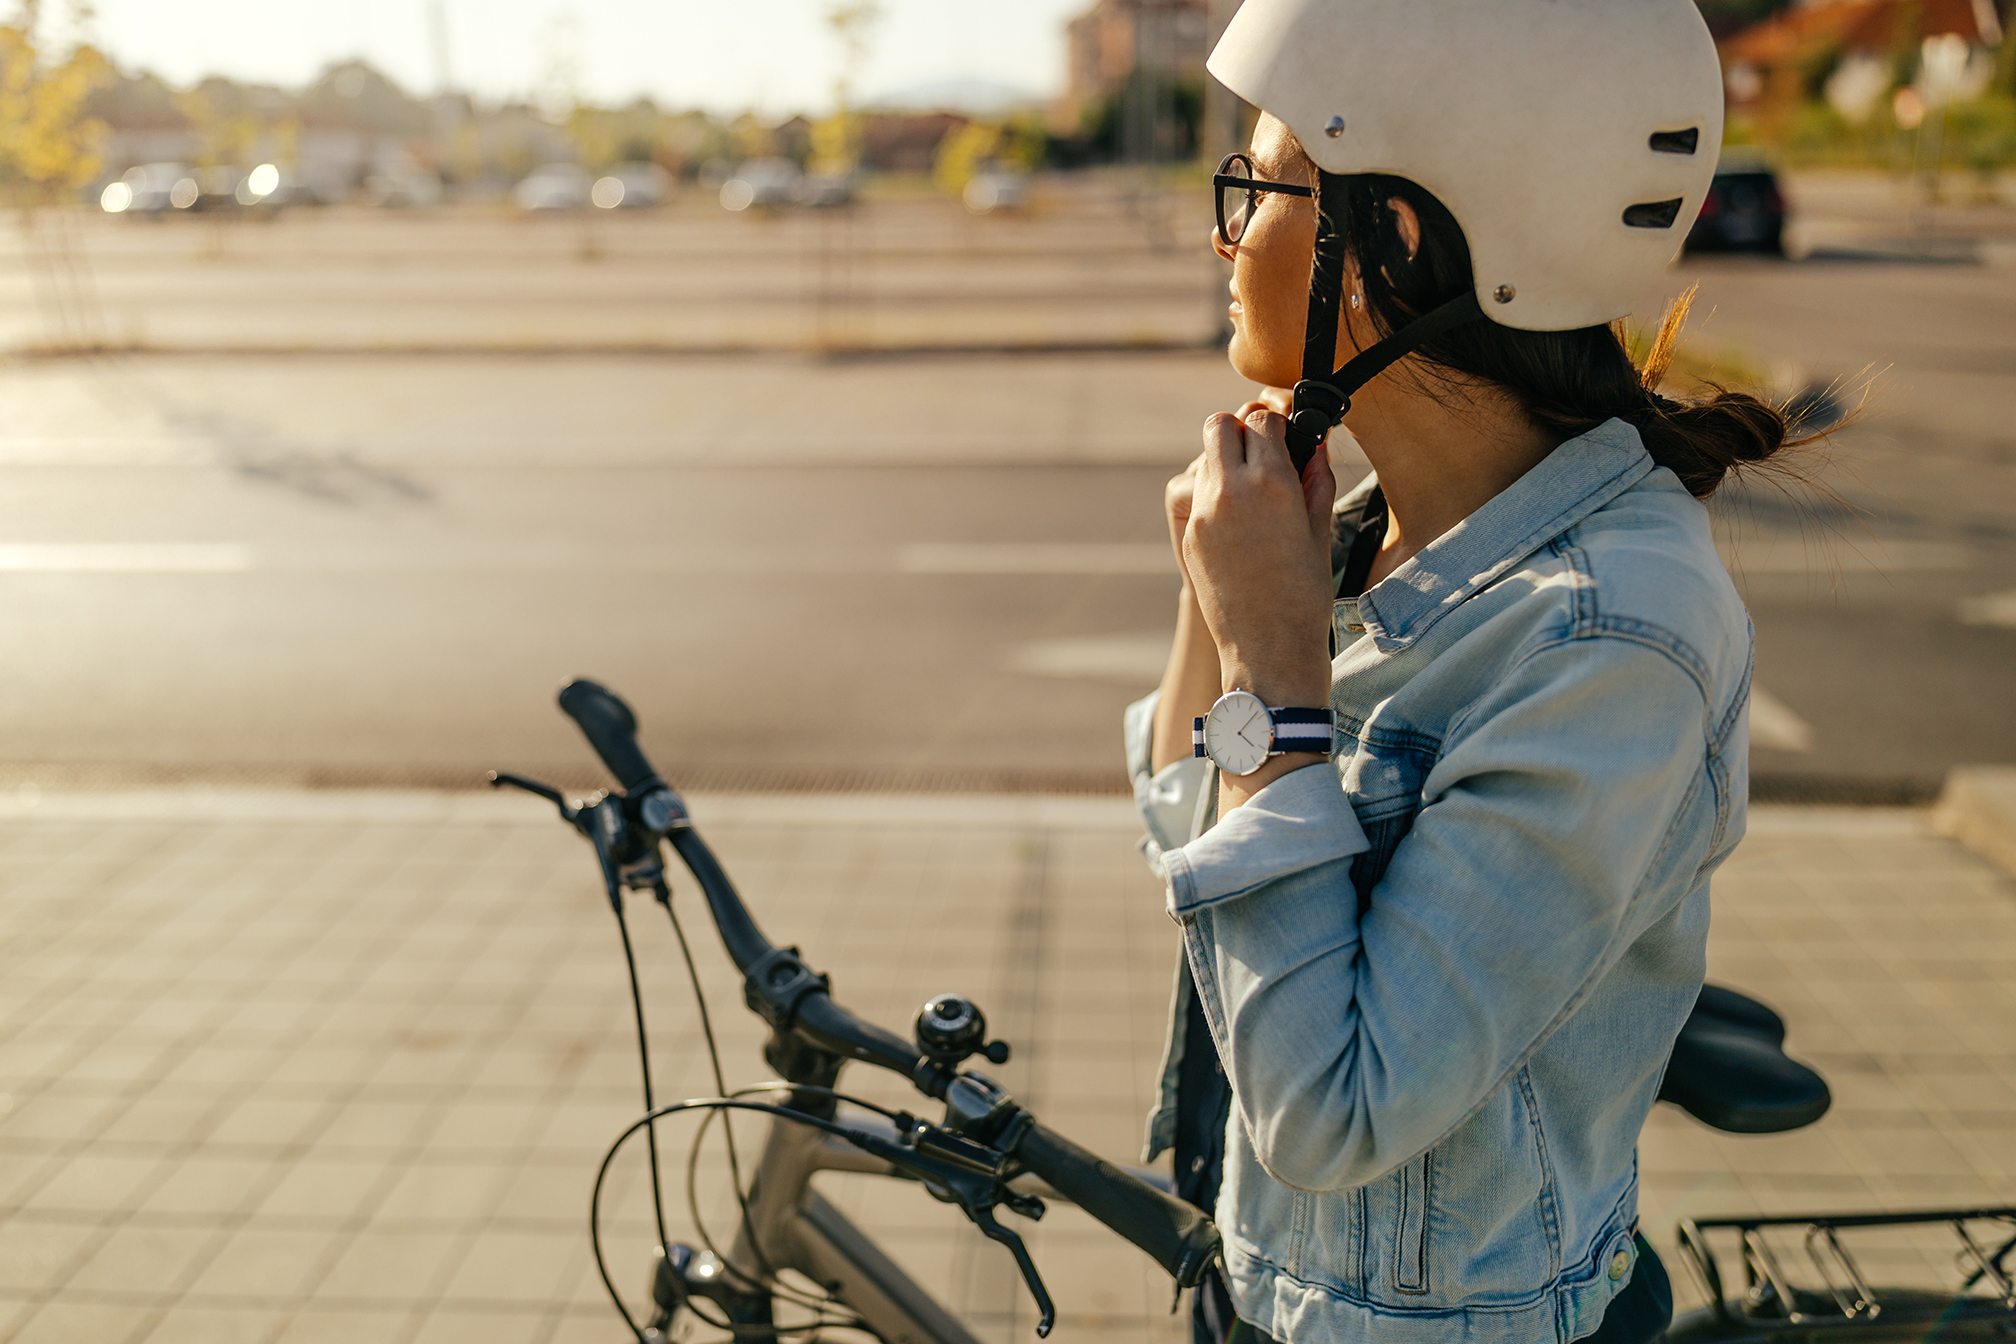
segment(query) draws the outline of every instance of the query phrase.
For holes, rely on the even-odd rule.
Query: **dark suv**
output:
[[[1776,174],[1763,163],[1724,162],[1718,169],[1684,245],[1687,251],[1728,250],[1759,251],[1782,255],[1786,205]]]

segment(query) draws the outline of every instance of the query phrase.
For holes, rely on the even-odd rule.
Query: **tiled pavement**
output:
[[[593,1164],[638,1103],[617,937],[585,847],[532,800],[469,795],[206,793],[10,795],[0,810],[0,1344],[234,1344],[621,1341],[589,1257],[584,1214]],[[2016,887],[1906,813],[1763,809],[1719,884],[1711,973],[1774,1002],[1791,1021],[1791,1048],[1830,1075],[1838,1104],[1823,1123],[1796,1135],[1731,1139],[1662,1110],[1642,1145],[1646,1224],[1662,1237],[1681,1214],[2016,1200]],[[1020,1052],[1003,1079],[1057,1127],[1110,1156],[1132,1156],[1159,1049],[1174,937],[1136,855],[1127,806],[1103,799],[700,798],[695,811],[774,939],[800,943],[857,1011],[900,1028],[930,992],[969,991]],[[1033,1321],[1003,1254],[916,1190],[858,1177],[825,1177],[828,1192],[991,1339],[1026,1337]],[[1161,1272],[1073,1210],[1054,1210],[1031,1238],[1061,1312],[1059,1338],[1176,1339]],[[634,905],[662,1096],[713,1091],[672,940],[655,908]],[[690,889],[680,888],[733,1085],[762,1077],[757,1031]],[[621,1170],[608,1239],[619,1284],[641,1288],[649,1265],[648,1209],[635,1155]],[[842,1085],[901,1103],[904,1085],[856,1068]],[[675,1194],[690,1126],[668,1136]],[[725,1186],[715,1177],[701,1200],[721,1229]],[[674,1236],[692,1236],[682,1201],[673,1200]]]

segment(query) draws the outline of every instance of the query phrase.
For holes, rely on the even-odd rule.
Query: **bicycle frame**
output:
[[[901,1178],[895,1168],[830,1135],[775,1116],[771,1122],[747,1203],[748,1215],[729,1255],[730,1264],[753,1282],[767,1279],[766,1270],[792,1269],[827,1288],[888,1344],[981,1344],[975,1336],[809,1183],[818,1171],[841,1171]],[[883,1123],[892,1140],[896,1131]]]

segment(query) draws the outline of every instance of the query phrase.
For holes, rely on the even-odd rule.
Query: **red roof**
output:
[[[1770,19],[1737,32],[1719,45],[1724,62],[1770,67],[1802,59],[1824,48],[1882,53],[1917,44],[1922,38],[1956,33],[1974,45],[1993,46],[2001,39],[1993,0],[1822,0],[1785,9]]]

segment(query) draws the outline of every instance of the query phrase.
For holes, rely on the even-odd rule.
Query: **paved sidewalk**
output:
[[[0,798],[0,1344],[234,1344],[615,1341],[624,1339],[589,1262],[584,1213],[594,1162],[638,1105],[618,943],[585,847],[533,800],[471,795],[179,791]],[[1836,1111],[1803,1134],[1734,1140],[1664,1111],[1643,1146],[1646,1224],[1663,1238],[1682,1214],[1809,1207],[1900,1207],[2016,1196],[2016,886],[1906,812],[1761,809],[1719,887],[1711,973],[1772,1000],[1791,1021],[1791,1049],[1829,1073]],[[1113,799],[721,797],[695,799],[695,812],[774,940],[800,943],[850,1006],[899,1028],[931,992],[969,991],[1018,1050],[1003,1079],[1050,1122],[1108,1156],[1131,1158],[1157,1061],[1174,935],[1133,849],[1130,809]],[[1033,1321],[1005,1255],[914,1189],[829,1176],[826,1189],[990,1340],[1028,1339]],[[1059,1339],[1179,1340],[1164,1276],[1076,1211],[1058,1209],[1032,1232],[1032,1246],[1060,1308]],[[633,907],[663,1096],[713,1091],[670,933],[648,901]],[[757,1028],[695,900],[679,885],[733,1085],[760,1078]],[[607,1240],[619,1285],[642,1288],[649,1266],[648,1209],[636,1160],[625,1165]],[[887,1101],[907,1100],[900,1082],[854,1069],[842,1084]],[[701,1202],[723,1232],[723,1186],[712,1180]],[[692,1236],[682,1200],[673,1202],[674,1236]],[[672,1139],[675,1192],[688,1129]]]

